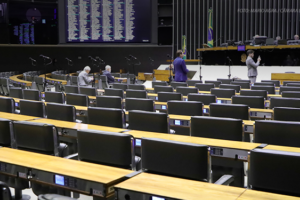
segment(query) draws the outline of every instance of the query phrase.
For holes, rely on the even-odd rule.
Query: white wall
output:
[[[228,66],[218,65],[202,65],[202,80],[215,80],[218,78],[228,78],[229,71]],[[286,67],[276,66],[269,67],[267,66],[260,66],[259,65],[258,70],[257,82],[259,82],[262,80],[271,80],[271,73],[284,73],[288,71],[292,71],[296,73],[300,73],[300,67],[292,67],[284,66]],[[245,66],[231,66],[231,78],[236,77],[238,77],[242,79],[248,79],[247,74],[247,67]],[[193,80],[199,80],[200,65],[187,65],[188,70],[197,71],[194,77],[193,76]],[[169,65],[162,65],[157,69],[160,69],[164,70]]]

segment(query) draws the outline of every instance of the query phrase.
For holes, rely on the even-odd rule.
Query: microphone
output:
[[[223,36],[222,36],[215,41],[213,42],[215,43],[220,40]]]
[[[97,60],[95,59],[90,56],[88,56],[89,59],[95,61]]]
[[[135,60],[137,60],[137,58],[131,55],[128,56],[132,58]]]
[[[36,60],[32,59],[34,58],[29,57],[30,60],[34,62],[36,62]]]
[[[168,56],[166,57],[171,58],[171,55],[169,54],[166,55]]]
[[[97,59],[102,62],[104,61],[99,57],[97,55],[96,59]]]
[[[232,60],[228,57],[226,58],[230,61]]]
[[[67,61],[71,62],[73,61],[67,58],[65,58]]]
[[[129,61],[131,60],[129,58],[125,56],[125,58],[128,62]]]
[[[155,62],[154,61],[150,56],[149,59],[151,62]]]
[[[44,57],[42,58],[47,59],[51,60],[52,59],[48,57],[43,55],[40,55],[40,57]]]

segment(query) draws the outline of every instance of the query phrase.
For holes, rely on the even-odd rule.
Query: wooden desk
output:
[[[31,81],[27,81],[22,79],[23,78],[23,74],[18,74],[20,75],[16,75],[12,76],[9,78],[13,83],[23,85],[29,87],[33,86],[32,85],[32,82]]]
[[[8,119],[14,121],[27,121],[37,119],[38,117],[24,115],[9,113],[4,112],[0,112],[0,118]]]
[[[136,79],[146,81],[147,80],[152,81],[153,79],[153,73],[147,73],[139,72],[138,74],[138,78]]]
[[[186,59],[183,61],[188,62],[199,62],[202,60],[198,59]],[[170,62],[168,63],[175,61],[173,60],[167,60],[167,62]]]
[[[51,73],[50,73],[46,74],[47,79],[46,77],[46,82],[55,84],[59,84],[66,85],[67,84],[67,80],[65,80],[55,79],[51,78]],[[45,78],[45,74],[43,74],[38,77],[40,77]]]
[[[251,49],[286,49],[290,48],[288,49],[300,48],[300,45],[280,45],[274,46],[276,45],[260,46],[256,46],[246,45],[246,50]],[[237,50],[237,47],[235,46],[230,46],[226,47],[221,47],[205,48],[197,49],[197,51],[216,51],[233,50]]]
[[[216,185],[211,183],[207,183],[203,182],[177,178],[145,173],[143,173],[138,175],[115,186],[119,193],[121,193],[123,198],[125,194],[129,194],[133,192],[136,195],[141,195],[136,199],[152,199],[151,196],[157,196],[167,198],[171,198],[189,200],[221,200],[234,200],[238,198],[245,190],[244,188],[240,188],[220,185]]]
[[[79,161],[66,159],[52,156],[18,150],[7,148],[0,148],[0,162],[22,167],[23,171],[30,171],[34,176],[29,180],[36,182],[66,189],[89,195],[106,197],[113,195],[114,192],[113,185],[125,180],[125,176],[133,172],[133,171],[101,165]],[[68,184],[63,186],[55,183],[55,175],[59,175],[65,179],[72,179],[75,186],[71,186],[70,180]],[[25,173],[23,178],[28,178]],[[17,170],[12,170],[20,174]]]
[[[300,73],[271,73],[271,80],[279,80],[281,85],[283,85],[283,81],[300,81]],[[298,46],[300,45],[296,45],[294,46]]]
[[[170,74],[170,70],[158,70],[154,69],[154,78],[155,76],[156,80],[165,81],[169,81]],[[174,76],[173,72],[171,75],[172,76]]]
[[[236,200],[299,200],[300,198],[298,197],[296,197],[284,195],[272,193],[258,191],[252,190],[247,190]]]
[[[291,152],[300,153],[300,148],[294,147],[283,146],[273,145],[266,145],[268,146],[264,147],[264,149],[273,150],[284,151]]]

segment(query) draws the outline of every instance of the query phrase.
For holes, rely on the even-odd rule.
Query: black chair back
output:
[[[300,98],[300,91],[284,91],[280,94],[282,94],[282,97],[289,98]]]
[[[154,102],[152,99],[144,99],[130,98],[126,98],[126,109],[127,111],[136,110],[147,111],[151,112],[155,111]]]
[[[104,108],[93,107],[89,107],[88,110],[88,120],[89,124],[104,126],[106,126],[118,128],[124,128],[125,122],[124,113],[122,109]]]
[[[300,87],[295,87],[285,86],[281,86],[280,89],[279,93],[281,94],[283,91],[296,91],[300,92]]]
[[[97,96],[96,99],[96,107],[112,108],[123,109],[122,102],[122,98],[118,96],[107,96],[103,95],[105,96]]]
[[[121,90],[126,91],[128,88],[127,84],[114,83],[113,85],[112,83],[113,88],[116,89],[123,89]]]
[[[85,106],[89,106],[89,99],[87,95],[81,94],[73,94],[69,93],[71,94],[66,94],[66,103],[70,105]]]
[[[216,95],[206,94],[188,94],[188,101],[199,101],[203,103],[205,105],[209,105],[211,103],[216,103],[216,99],[217,99]]]
[[[195,84],[195,87],[198,88],[199,91],[210,91],[212,87],[213,89],[215,87],[214,83],[209,83],[201,84],[203,83],[199,83]]]
[[[126,92],[126,98],[147,98],[147,92],[144,90],[135,90],[127,89]]]
[[[120,89],[110,88],[106,88],[105,91],[105,95],[108,96],[118,96],[122,98],[123,100],[124,96],[124,90]]]
[[[277,97],[272,97],[270,100],[270,109],[272,109],[276,107],[289,107],[300,108],[300,99],[296,98],[287,98],[281,97],[283,98]]]
[[[261,80],[261,82],[272,82],[275,86],[276,87],[280,87],[280,81],[278,80]]]
[[[163,102],[167,102],[171,100],[177,100],[182,101],[182,95],[181,93],[169,92],[159,92],[157,93],[158,95],[158,101]]]
[[[261,96],[265,98],[265,100],[268,99],[268,94],[266,90],[241,90],[240,92],[240,96]]]
[[[44,102],[37,101],[21,100],[20,100],[19,104],[20,110],[20,114],[25,115],[38,117],[45,118],[46,116],[45,110],[45,106]]]
[[[188,84],[185,82],[173,82],[175,81],[171,82],[170,86],[174,88],[175,89],[178,87],[188,87]]]
[[[0,130],[1,128],[0,135],[0,146],[5,147],[13,147],[11,143],[11,135],[13,134],[12,125],[12,121],[7,119],[0,118]]]
[[[255,85],[251,87],[251,90],[265,90],[269,93],[267,94],[275,94],[275,86],[267,86],[259,85]]]
[[[203,81],[197,80],[187,80],[188,87],[189,86],[195,86],[195,84],[199,83],[203,83]]]
[[[208,163],[208,147],[204,145],[193,144],[160,139],[152,138],[142,138],[142,169],[148,172],[162,175],[173,176],[181,178],[190,179],[200,181],[208,181],[208,170],[208,165],[211,163]]]
[[[155,93],[162,92],[174,92],[174,88],[170,86],[154,86],[154,91]]]
[[[41,94],[39,90],[25,89],[23,89],[23,98],[29,100],[41,101]]]
[[[274,86],[276,85],[272,82],[255,82],[254,85],[258,85],[267,86]]]
[[[235,81],[232,79],[224,79],[218,78],[217,81],[221,81],[222,84],[231,84],[231,82]]]
[[[47,103],[47,118],[52,119],[66,121],[72,122],[76,122],[76,110],[74,106],[70,105],[53,103]]]
[[[164,81],[159,82],[153,81],[152,84],[152,88],[154,88],[156,86],[168,86],[168,83]]]
[[[136,84],[129,84],[128,87],[128,89],[135,90],[145,90],[145,86],[144,85]]]
[[[283,86],[285,86],[289,83],[291,83],[300,84],[300,81],[283,81]]]
[[[235,89],[223,89],[225,88],[220,89],[212,88],[211,90],[211,94],[216,95],[218,99],[219,98],[230,98],[236,94],[236,93]]]
[[[286,86],[293,87],[300,87],[300,83],[287,83]]]
[[[65,85],[65,93],[71,93],[78,94],[79,92],[78,86],[70,85]]]
[[[9,96],[15,98],[23,99],[23,90],[22,88],[12,87],[8,90],[10,90]]]
[[[232,85],[237,85],[241,87],[243,89],[250,89],[250,83],[248,82],[239,82],[239,80],[237,80],[230,83]]]
[[[169,133],[168,124],[168,115],[165,113],[148,112],[144,111],[129,111],[129,128],[133,130],[137,130],[153,132],[165,133]]]
[[[265,107],[265,101],[264,97],[256,96],[232,96],[232,104],[242,104],[246,105],[251,108],[255,108],[264,109]]]
[[[241,86],[237,85],[226,84],[221,84],[220,87],[221,88],[233,89],[237,92],[235,93],[239,93],[241,88]]]
[[[228,140],[241,141],[243,141],[243,121],[240,119],[223,118],[213,117],[201,116],[191,117],[191,136],[209,138]]]
[[[169,101],[168,104],[168,114],[180,115],[195,116],[202,116],[203,114],[203,104],[202,102],[190,101]]]
[[[97,89],[96,88],[88,87],[81,87],[79,88],[80,94],[83,94],[89,96],[96,96],[97,92],[96,93]]]
[[[179,93],[180,93],[184,96],[187,96],[189,94],[194,93],[198,94],[199,90],[198,92],[198,88],[186,87],[180,87],[180,86],[176,88],[176,92]]]
[[[221,83],[222,85],[222,82],[220,81],[206,80],[205,79],[205,84],[210,83],[214,84],[215,87],[219,87]],[[200,89],[199,88],[199,90],[200,90]]]
[[[211,104],[210,105],[210,116],[218,117],[231,118],[246,120],[249,120],[249,108],[247,105],[237,104],[221,104],[213,103]]]
[[[0,97],[0,112],[15,113],[15,102],[13,98]]]
[[[64,104],[65,102],[65,94],[60,92],[47,92],[46,90],[45,95],[45,101],[48,102],[59,103]]]
[[[78,130],[78,156],[80,161],[90,162],[98,164],[106,165],[128,169],[131,168],[132,162],[132,149],[131,140],[132,136],[128,134],[124,133],[116,133],[100,131],[92,130]]]

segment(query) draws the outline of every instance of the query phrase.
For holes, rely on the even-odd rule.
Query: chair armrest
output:
[[[222,177],[217,180],[214,184],[221,185],[228,185],[232,182],[234,181],[234,177],[231,175],[223,175]]]
[[[72,154],[65,157],[64,158],[68,159],[72,159],[76,157],[78,157],[78,153],[74,153],[76,154]]]

